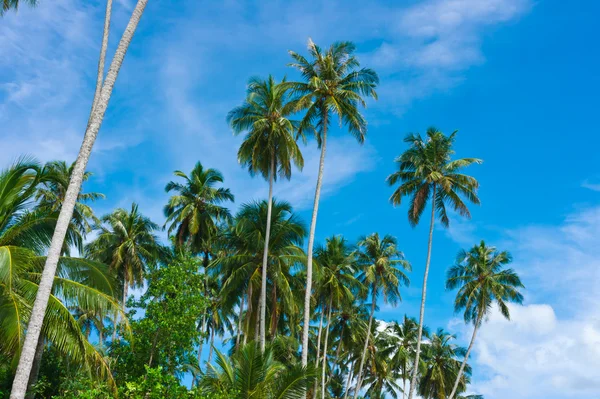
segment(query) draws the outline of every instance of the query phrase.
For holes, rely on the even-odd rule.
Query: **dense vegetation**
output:
[[[26,394],[31,398],[284,398],[349,398],[420,397],[428,399],[480,398],[469,394],[472,369],[468,361],[478,330],[495,307],[509,319],[509,302],[522,303],[522,282],[509,267],[511,255],[481,242],[460,252],[447,274],[447,289],[457,291],[455,308],[474,329],[468,348],[461,347],[453,335],[441,329],[431,330],[424,324],[426,296],[435,222],[449,226],[449,209],[463,217],[470,217],[469,204],[478,204],[478,182],[463,170],[482,161],[475,158],[454,158],[455,133],[447,135],[431,127],[424,137],[415,133],[406,136],[407,149],[396,159],[397,169],[386,181],[395,188],[389,202],[408,208],[408,222],[415,227],[430,207],[428,246],[419,318],[405,316],[389,323],[376,319],[376,310],[383,303],[399,306],[404,288],[410,284],[412,265],[404,256],[395,237],[375,233],[350,240],[340,233],[315,244],[315,235],[329,129],[336,123],[363,144],[368,123],[360,111],[369,97],[377,100],[378,77],[375,71],[360,66],[353,43],[339,42],[324,50],[309,40],[307,56],[291,51],[291,65],[299,74],[299,81],[252,78],[249,82],[246,99],[225,118],[235,134],[245,135],[237,156],[241,166],[268,181],[268,198],[233,207],[235,187],[229,188],[220,172],[198,162],[190,172],[177,171],[165,188],[170,197],[164,208],[164,221],[151,221],[135,205],[101,216],[94,214],[93,203],[103,199],[103,194],[78,190],[92,175],[84,170],[123,57],[147,1],[139,0],[132,16],[133,30],[126,30],[105,81],[103,76],[106,45],[101,52],[98,84],[82,152],[74,165],[54,160],[43,165],[25,156],[0,172],[0,398],[7,397],[20,376],[29,375]],[[314,138],[321,153],[310,225],[298,216],[291,204],[272,196],[277,179],[292,179],[293,170],[304,168],[301,142]],[[43,306],[45,277],[50,272],[48,304]],[[4,1],[1,12],[17,7],[19,1]],[[169,238],[160,240],[163,229]],[[38,327],[35,313],[42,315]],[[108,1],[107,22],[112,2]]]

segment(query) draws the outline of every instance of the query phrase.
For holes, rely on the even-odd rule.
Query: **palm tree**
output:
[[[369,346],[370,348],[367,364],[367,371],[364,378],[364,384],[368,387],[366,391],[366,397],[373,398],[386,398],[391,397],[396,399],[401,388],[396,381],[402,377],[395,365],[393,360],[389,357],[384,349],[387,342],[385,335],[380,333],[375,335],[375,338]]]
[[[23,350],[26,327],[32,312],[32,307],[38,291],[45,259],[43,255],[50,241],[56,222],[56,214],[36,209],[30,210],[39,180],[40,167],[37,163],[22,159],[0,173],[0,354],[11,356],[16,363]],[[101,356],[87,340],[69,309],[74,306],[89,312],[105,314],[119,310],[118,302],[114,299],[114,284],[106,266],[86,259],[60,257],[56,274],[53,278],[53,290],[46,309],[41,330],[44,338],[39,340],[40,345],[36,345],[35,363],[38,371],[45,340],[62,353],[68,354],[72,360],[88,368],[98,370],[103,375],[110,378],[107,366]],[[37,375],[34,369],[30,381],[35,382]]]
[[[367,331],[371,331],[371,327],[374,315],[378,295],[381,292],[386,303],[396,304],[401,298],[399,287],[403,285],[409,286],[409,280],[402,269],[410,271],[411,267],[410,263],[404,259],[403,253],[398,250],[396,239],[388,234],[381,239],[378,232],[359,240],[358,247],[362,250],[358,251],[358,263],[363,269],[360,278],[364,285],[369,287],[371,295],[371,309]],[[357,385],[354,392],[354,399],[356,399],[360,390],[363,378],[362,374],[370,336],[368,332],[365,340],[357,376]]]
[[[410,378],[411,368],[411,363],[416,349],[418,333],[418,323],[415,318],[410,318],[405,315],[401,323],[394,321],[386,327],[386,332],[388,340],[387,348],[382,351],[386,356],[390,357],[394,366],[401,370],[401,377],[403,381],[403,386],[402,390],[404,399],[406,392],[406,381]],[[429,337],[429,329],[424,325],[423,332],[423,336]]]
[[[229,359],[217,350],[217,366],[209,365],[206,373],[201,376],[199,387],[208,393],[220,393],[236,399],[296,399],[306,393],[306,388],[314,376],[312,372],[298,365],[289,367],[276,360],[276,355],[271,347],[267,347],[263,354],[255,344],[251,343],[247,345],[239,352]]]
[[[143,284],[146,271],[156,266],[160,260],[166,256],[166,251],[155,234],[159,229],[158,225],[140,213],[137,204],[133,203],[130,212],[120,207],[113,212],[100,218],[103,224],[98,226],[100,232],[97,238],[86,246],[86,252],[90,258],[107,264],[119,277],[122,289],[122,305],[124,311],[129,287],[139,287]]]
[[[399,169],[387,178],[387,182],[391,185],[401,182],[400,186],[395,190],[390,199],[393,205],[400,205],[403,197],[411,196],[408,212],[408,220],[413,227],[417,225],[429,200],[432,204],[427,255],[423,283],[419,322],[419,331],[414,364],[419,365],[420,351],[424,318],[427,282],[429,272],[434,225],[436,214],[445,228],[450,224],[447,209],[448,204],[463,217],[470,217],[470,212],[460,196],[475,204],[481,203],[477,196],[478,182],[472,177],[460,173],[462,169],[472,164],[480,164],[481,160],[474,158],[467,158],[452,160],[454,142],[457,131],[448,136],[432,127],[427,130],[427,138],[423,139],[419,134],[409,134],[404,141],[410,144],[410,148],[395,160]],[[417,367],[413,367],[408,399],[412,399],[417,377]]]
[[[482,239],[479,245],[475,245],[468,252],[463,250],[459,252],[455,265],[448,270],[446,289],[459,288],[455,302],[455,311],[458,312],[464,309],[464,319],[466,323],[473,322],[474,328],[471,340],[460,368],[449,399],[453,399],[456,393],[467,361],[475,340],[477,332],[484,319],[488,317],[494,303],[498,306],[501,313],[506,319],[510,320],[510,313],[506,302],[522,303],[523,297],[519,290],[524,287],[518,275],[511,269],[503,269],[513,260],[507,251],[498,252],[495,247],[487,246]]]
[[[238,161],[248,169],[251,175],[258,173],[269,181],[269,189],[266,231],[265,235],[261,277],[260,316],[260,347],[263,352],[265,347],[267,264],[271,222],[271,212],[273,192],[273,184],[278,175],[289,180],[291,176],[292,162],[301,170],[304,163],[302,155],[294,136],[295,132],[294,123],[288,119],[294,110],[289,101],[289,96],[284,84],[277,84],[271,75],[266,81],[255,78],[249,80],[247,98],[243,105],[235,108],[228,114],[227,119],[236,135],[244,131],[248,132],[238,152]]]
[[[438,329],[436,333],[432,335],[430,343],[425,346],[424,353],[425,363],[421,378],[419,385],[419,395],[425,399],[446,399],[451,389],[451,385],[457,377],[460,364],[459,358],[464,356],[466,351],[464,347],[460,347],[452,342],[456,340],[456,336],[449,334],[442,329]],[[468,381],[468,377],[471,373],[471,369],[468,365],[465,370],[467,375],[461,379],[461,392],[465,391]]]
[[[17,10],[20,4],[20,0],[2,0],[2,2],[0,6],[0,16],[2,16],[5,12],[10,10],[12,9]],[[38,0],[25,0],[26,4],[27,3],[32,7],[33,7],[37,6]]]
[[[102,81],[106,48],[108,40],[110,12],[110,0],[108,2],[103,37],[100,55],[97,81],[103,82],[101,90],[96,90],[84,138],[73,171],[61,210],[55,228],[38,291],[28,326],[25,341],[13,383],[10,399],[23,399],[25,395],[28,381],[46,310],[51,293],[54,278],[68,228],[71,222],[73,212],[83,180],[84,173],[96,138],[101,125],[120,69],[126,53],[142,15],[148,0],[138,0],[131,17],[120,40],[105,79]]]
[[[350,42],[337,42],[324,52],[309,39],[308,50],[311,57],[310,61],[301,55],[291,51],[289,52],[294,61],[291,66],[299,70],[304,81],[287,84],[296,98],[296,110],[305,109],[306,113],[300,123],[298,133],[302,137],[307,132],[314,132],[321,151],[308,243],[307,263],[302,344],[302,364],[306,367],[308,360],[308,341],[311,315],[310,304],[312,293],[312,268],[314,239],[323,174],[328,130],[332,120],[336,114],[341,125],[346,125],[349,131],[359,142],[363,144],[367,129],[367,122],[358,110],[358,105],[367,106],[363,97],[370,96],[377,99],[375,88],[379,82],[377,74],[373,70],[366,68],[358,69],[360,65],[358,59],[354,56],[355,46]]]
[[[38,202],[38,207],[53,212],[58,212],[63,204],[71,175],[74,167],[74,163],[69,166],[65,161],[51,161],[46,164],[41,171],[40,181],[35,198]],[[73,213],[72,222],[83,237],[92,230],[92,226],[101,222],[95,215],[91,207],[87,203],[106,198],[103,194],[95,192],[84,193],[80,191]],[[83,178],[84,183],[92,176],[92,172],[85,172]]]
[[[327,315],[322,363],[321,390],[322,398],[325,398],[326,386],[325,374],[326,372],[329,334],[331,329],[331,319],[332,311],[341,307],[343,304],[352,303],[355,297],[353,293],[358,291],[361,284],[356,278],[355,259],[354,254],[347,242],[342,236],[334,236],[327,239],[324,247],[319,247],[315,252],[318,265],[318,280],[319,290],[323,297],[327,298],[327,304],[323,308]],[[319,350],[317,350],[317,357],[316,366],[319,367]]]
[[[228,209],[219,204],[227,202],[233,202],[234,198],[229,189],[214,186],[223,182],[223,176],[217,169],[205,169],[201,163],[197,162],[189,176],[180,170],[173,172],[177,176],[184,179],[184,184],[171,181],[165,187],[166,193],[175,192],[176,194],[170,197],[164,211],[166,218],[165,226],[169,225],[168,234],[175,232],[177,245],[188,245],[193,253],[205,253],[205,267],[208,262],[209,242],[217,234],[219,222],[231,220],[231,216]]]

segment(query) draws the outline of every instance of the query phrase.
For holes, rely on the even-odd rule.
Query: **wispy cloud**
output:
[[[587,179],[580,185],[584,188],[589,189],[593,191],[600,191],[600,182],[597,182],[597,180],[594,181]]]

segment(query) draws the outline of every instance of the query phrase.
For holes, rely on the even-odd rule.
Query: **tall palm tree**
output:
[[[360,278],[364,285],[369,287],[371,295],[371,308],[367,332],[371,331],[371,327],[374,315],[378,294],[382,293],[385,302],[395,304],[401,299],[399,288],[403,285],[408,286],[410,281],[403,270],[411,271],[411,264],[404,259],[403,253],[397,249],[397,242],[394,237],[387,235],[381,238],[377,232],[359,241],[358,263],[363,269]],[[354,392],[354,399],[356,399],[361,388],[365,359],[369,342],[370,334],[367,333],[364,344],[357,376],[357,385]]]
[[[402,376],[394,363],[393,359],[389,357],[384,349],[387,340],[384,334],[379,333],[375,335],[369,346],[370,350],[368,355],[367,368],[364,379],[364,383],[367,388],[366,393],[366,397],[373,398],[386,398],[391,397],[395,399],[398,397],[398,393],[401,389],[397,382]]]
[[[453,399],[456,393],[467,361],[475,340],[477,332],[481,324],[489,315],[493,304],[497,305],[501,313],[506,319],[510,320],[510,314],[507,302],[522,304],[523,296],[518,290],[524,287],[518,275],[514,270],[505,268],[513,259],[507,251],[498,252],[495,247],[487,246],[483,240],[468,251],[461,250],[457,257],[456,264],[448,270],[446,288],[453,289],[459,288],[455,302],[455,311],[458,312],[464,309],[464,319],[466,323],[472,322],[474,326],[473,334],[462,363],[452,390],[448,399]]]
[[[128,291],[129,287],[139,287],[143,284],[145,272],[156,266],[160,260],[164,258],[167,252],[164,247],[160,244],[155,232],[159,230],[159,226],[140,213],[137,204],[133,203],[129,212],[121,207],[101,218],[102,224],[98,226],[100,232],[97,238],[86,246],[86,253],[90,258],[107,264],[119,277],[122,289],[122,305],[125,310]]]
[[[354,54],[355,46],[350,42],[337,42],[324,51],[309,39],[308,49],[311,59],[307,60],[304,56],[291,51],[289,52],[294,61],[291,66],[299,70],[304,81],[288,83],[296,99],[296,110],[305,109],[306,113],[300,123],[298,134],[303,137],[307,132],[314,132],[321,151],[308,243],[307,263],[302,344],[302,364],[306,367],[308,360],[308,341],[311,315],[310,304],[312,293],[312,269],[314,240],[325,159],[328,129],[333,119],[337,116],[341,125],[345,125],[359,143],[363,143],[367,130],[367,122],[358,110],[359,105],[366,106],[363,96],[377,98],[375,88],[380,80],[373,70],[366,68],[359,69],[360,63]]]
[[[64,201],[69,182],[70,177],[73,171],[74,163],[69,166],[65,161],[52,161],[45,164],[40,174],[40,183],[35,196],[38,203],[38,207],[53,212],[59,211]],[[82,236],[84,236],[91,231],[94,224],[98,224],[100,221],[95,215],[91,207],[88,203],[105,198],[103,194],[95,192],[80,192],[73,212],[72,222],[75,226]],[[92,172],[85,172],[83,178],[82,183],[87,181],[92,176]]]
[[[229,189],[215,186],[223,182],[223,175],[216,169],[206,169],[198,161],[188,177],[183,171],[175,171],[174,175],[184,179],[184,184],[171,181],[165,187],[166,193],[175,192],[176,194],[170,197],[168,202],[164,209],[169,234],[175,232],[177,245],[188,245],[193,253],[205,253],[205,267],[208,262],[209,242],[216,234],[218,230],[218,222],[231,220],[230,211],[220,204],[234,201],[234,197]]]
[[[45,259],[44,254],[50,242],[56,222],[56,214],[37,209],[31,210],[39,178],[40,166],[34,162],[22,159],[0,173],[0,354],[12,357],[15,366],[23,349],[26,327],[31,315],[33,304],[38,291]],[[76,306],[86,311],[102,314],[119,310],[118,302],[114,298],[114,284],[105,265],[79,258],[60,257],[56,274],[53,278],[53,290],[46,309],[41,330],[44,338],[36,348],[36,365],[40,362],[45,340],[54,346],[59,352],[68,354],[72,360],[88,368],[96,369],[109,378],[108,368],[101,356],[87,340],[69,309]],[[34,382],[37,378],[34,372],[31,376]]]
[[[28,381],[46,310],[49,301],[58,263],[63,247],[63,243],[72,219],[73,212],[83,180],[84,173],[96,138],[104,117],[117,77],[126,53],[142,15],[148,0],[138,0],[131,17],[120,40],[105,79],[102,79],[104,70],[104,63],[108,39],[110,14],[110,0],[108,0],[102,43],[100,54],[97,81],[102,82],[100,90],[96,90],[84,138],[75,165],[53,235],[42,277],[28,326],[23,351],[21,355],[13,383],[10,399],[23,399],[25,395]]]
[[[358,291],[361,284],[355,276],[356,272],[355,257],[353,252],[347,241],[341,236],[334,236],[327,239],[324,247],[318,247],[315,252],[317,261],[319,266],[318,271],[318,279],[319,290],[326,299],[327,303],[323,309],[327,314],[322,362],[321,389],[321,397],[325,398],[326,386],[325,372],[326,374],[329,334],[331,329],[331,317],[333,309],[338,309],[344,304],[352,303],[355,297],[354,293]],[[317,351],[317,360],[316,365],[319,366],[319,351]]]
[[[401,184],[393,193],[390,200],[395,205],[400,205],[404,196],[411,196],[408,212],[408,220],[413,227],[418,224],[427,204],[431,200],[431,214],[427,255],[424,274],[419,322],[419,331],[414,364],[418,366],[420,353],[427,287],[427,281],[429,272],[434,225],[436,214],[444,228],[450,224],[446,206],[451,207],[462,216],[470,218],[470,213],[461,196],[475,204],[480,203],[477,193],[479,184],[473,177],[462,174],[460,170],[472,164],[480,164],[481,160],[474,158],[452,159],[456,131],[447,136],[433,127],[428,129],[426,140],[418,134],[410,134],[403,140],[411,146],[395,160],[399,170],[388,176],[387,181],[390,185]],[[417,377],[417,367],[413,367],[408,399],[412,399]]]
[[[227,394],[236,399],[296,399],[306,393],[306,388],[314,376],[312,372],[298,365],[289,367],[276,360],[276,355],[271,347],[267,347],[264,353],[254,343],[250,343],[231,358],[228,358],[217,350],[217,366],[209,365],[206,373],[201,376],[199,385],[200,389],[210,393],[216,393]]]
[[[457,346],[454,342],[456,340],[456,336],[450,334],[439,328],[436,333],[431,336],[431,341],[425,346],[424,353],[424,367],[419,384],[418,394],[425,399],[446,399],[450,392],[453,381],[456,379],[460,365],[460,358],[464,356],[466,351],[465,348]],[[465,392],[468,381],[468,377],[471,373],[471,368],[467,366],[465,375],[461,380],[460,388],[461,392]]]
[[[238,160],[243,166],[247,167],[251,175],[258,173],[269,181],[269,188],[267,218],[261,274],[260,309],[260,347],[263,352],[265,345],[267,265],[268,251],[270,234],[273,191],[273,184],[278,175],[283,178],[291,179],[292,162],[301,170],[304,162],[300,149],[295,139],[295,125],[288,117],[293,113],[293,108],[289,102],[289,94],[284,84],[277,84],[271,75],[266,81],[256,78],[249,79],[247,97],[243,105],[235,108],[229,112],[227,119],[235,134],[239,134],[244,131],[248,132],[238,152]]]

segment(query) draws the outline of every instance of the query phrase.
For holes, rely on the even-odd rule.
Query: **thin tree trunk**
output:
[[[156,348],[160,329],[159,327],[156,331],[155,335],[154,335],[151,349],[150,354],[148,365],[149,368],[153,367],[152,366],[154,355]]]
[[[37,383],[45,346],[44,337],[40,335],[36,349],[32,370],[28,383],[27,390],[28,391],[27,398],[33,399],[35,395],[32,391],[33,386]]]
[[[128,292],[128,285],[126,281],[124,281],[123,294],[122,301],[122,305],[123,311],[125,314],[126,310],[126,303]]]
[[[259,307],[255,317],[255,328],[254,332],[255,334],[254,341],[257,346],[259,344],[260,334],[260,297],[259,299]]]
[[[96,138],[108,105],[109,100],[126,53],[148,0],[138,0],[128,24],[118,46],[104,82],[97,104],[92,113],[92,117],[85,134],[55,228],[36,297],[31,314],[22,351],[11,391],[10,399],[24,399],[36,349],[50,295],[57,266],[66,233],[71,221],[74,208],[81,186],[85,170]]]
[[[308,346],[310,322],[310,304],[312,293],[312,274],[313,250],[318,211],[323,175],[326,150],[326,146],[328,117],[327,110],[323,109],[323,135],[321,145],[321,152],[314,201],[312,216],[309,235],[307,254],[307,266],[306,285],[304,305],[303,333],[302,340],[302,357],[301,362],[302,366],[306,367],[308,362]]]
[[[266,331],[266,295],[267,275],[268,253],[270,235],[272,206],[273,189],[273,185],[275,169],[275,159],[274,154],[271,154],[271,160],[269,176],[269,192],[267,208],[267,222],[263,255],[262,263],[261,278],[260,312],[260,349],[263,353],[265,349]]]
[[[88,123],[88,125],[96,107],[99,99],[103,84],[104,73],[106,56],[107,51],[110,27],[111,14],[112,10],[112,0],[107,0],[107,4],[106,8],[102,42],[98,65],[96,85],[90,116]]]
[[[336,362],[338,362],[338,368],[341,369],[341,365],[339,364],[339,360],[343,339],[343,335],[345,331],[345,322],[342,326],[340,334],[339,342],[336,351]]]
[[[322,329],[324,317],[324,312],[321,312],[321,315],[319,323],[317,339],[317,347],[315,363],[315,369],[318,370],[318,368],[320,361],[320,355],[321,341]],[[318,386],[319,380],[318,376],[319,375],[315,376],[314,389],[314,397],[316,398],[318,395]]]
[[[406,368],[407,364],[406,363],[406,358],[403,363],[403,399],[405,399],[406,395]]]
[[[271,323],[271,327],[270,329],[271,339],[274,339],[276,335],[278,326],[279,316],[277,306],[277,286],[274,281],[273,283],[272,294],[272,300]]]
[[[239,346],[241,333],[243,312],[244,308],[244,301],[245,297],[242,293],[241,300],[240,309],[238,318],[237,333],[236,342],[235,347],[236,351],[239,350]]]
[[[201,370],[202,365],[201,360],[203,349],[203,345],[205,337],[203,336],[202,336],[200,341],[199,344],[197,355],[198,365],[199,370]],[[207,320],[207,318],[206,313],[205,313],[202,318],[201,331],[203,335],[206,328]]]
[[[104,338],[103,327],[102,322],[101,322],[99,330],[98,329],[99,346],[102,347],[104,346]]]
[[[247,302],[246,323],[246,330],[244,333],[243,342],[243,346],[246,346],[247,342],[247,338],[249,334],[250,328],[250,323],[252,308],[252,288],[250,280],[248,286]]]
[[[348,372],[348,376],[346,384],[346,388],[344,396],[344,399],[347,399],[350,389],[350,384],[352,380],[353,375],[353,368],[354,364],[352,363],[350,363],[349,371]]]
[[[456,393],[463,373],[465,368],[476,337],[477,332],[481,322],[481,312],[477,318],[470,343],[464,358],[458,373],[454,386],[450,395],[447,399],[453,399]]]
[[[210,345],[209,354],[207,362],[207,366],[211,363],[213,354],[214,344],[214,329],[215,328],[211,329],[210,338]]]
[[[424,319],[425,306],[427,287],[427,282],[430,264],[431,256],[432,242],[435,218],[435,208],[434,204],[436,193],[436,186],[434,183],[433,190],[431,216],[428,245],[426,264],[424,275],[422,291],[422,297],[420,309],[420,315],[418,331],[416,352],[414,365],[411,378],[408,399],[412,399],[417,380],[418,368],[420,357],[420,352]]]
[[[374,283],[372,288],[373,292],[372,297],[372,302],[371,309],[368,326],[367,333],[359,367],[356,390],[355,390],[353,398],[356,399],[360,390],[362,382],[362,374],[366,356],[371,330],[372,322],[376,305],[376,300],[377,294],[376,287],[376,283]]]
[[[333,296],[331,296],[329,303],[327,320],[327,324],[325,332],[325,338],[324,342],[322,370],[321,389],[321,395],[322,399],[325,399],[325,377],[327,362],[328,340],[330,328],[331,328],[331,317],[333,302]]]

